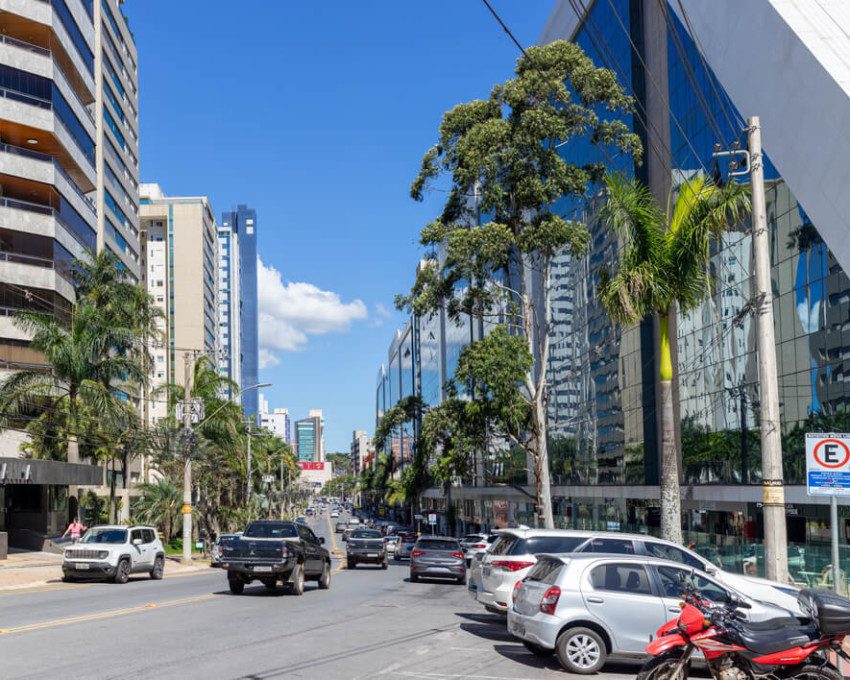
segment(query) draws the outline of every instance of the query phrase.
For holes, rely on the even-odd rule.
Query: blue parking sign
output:
[[[842,433],[806,433],[806,463],[807,491],[809,495],[834,496],[850,496],[850,434]]]

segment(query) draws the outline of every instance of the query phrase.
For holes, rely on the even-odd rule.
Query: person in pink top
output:
[[[73,542],[76,543],[79,539],[82,533],[88,528],[80,522],[78,518],[75,517],[69,525],[65,532],[64,531],[63,537],[70,534]]]

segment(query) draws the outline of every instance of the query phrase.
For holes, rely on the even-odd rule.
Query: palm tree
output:
[[[180,526],[181,517],[180,510],[182,503],[182,489],[177,486],[171,478],[163,477],[152,482],[139,484],[137,488],[141,495],[134,503],[133,509],[134,515],[140,521],[154,525],[162,529],[163,542],[168,543]]]
[[[66,460],[73,463],[79,460],[78,438],[85,425],[80,418],[83,405],[90,412],[105,418],[118,413],[124,408],[114,391],[116,387],[143,380],[142,370],[134,357],[116,352],[114,348],[131,346],[134,341],[134,330],[104,318],[97,307],[84,299],[74,306],[68,326],[51,316],[34,312],[21,312],[15,319],[15,324],[31,337],[30,346],[43,354],[46,366],[19,370],[0,383],[0,426],[8,428],[13,421],[40,418],[43,426],[48,423],[60,427],[67,442]]]
[[[658,351],[661,433],[661,530],[663,538],[682,543],[679,461],[674,425],[672,345],[676,334],[670,331],[677,311],[686,312],[696,307],[710,291],[712,282],[708,268],[712,239],[717,238],[728,225],[738,223],[749,209],[749,199],[743,188],[732,182],[720,188],[701,176],[685,181],[678,187],[675,202],[668,201],[667,210],[662,209],[648,188],[636,180],[613,174],[606,176],[607,198],[601,212],[601,219],[620,236],[622,247],[619,260],[613,273],[604,272],[599,291],[600,299],[613,321],[632,326],[650,314],[657,314],[659,328]]]

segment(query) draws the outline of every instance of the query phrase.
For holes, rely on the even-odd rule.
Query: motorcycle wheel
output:
[[[839,672],[830,662],[818,665],[812,664],[807,664],[802,666],[797,670],[793,672],[792,677],[795,680],[844,680]]]
[[[677,674],[674,669],[679,665],[682,655],[682,650],[673,650],[648,660],[641,669],[635,680],[687,680],[690,669],[690,664],[688,660]]]

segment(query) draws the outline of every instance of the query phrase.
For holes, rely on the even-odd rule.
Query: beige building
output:
[[[152,349],[151,391],[168,382],[182,384],[184,377],[184,359],[186,352],[208,356],[216,366],[218,358],[216,275],[218,240],[216,223],[207,197],[167,197],[158,184],[142,184],[140,214],[142,265],[142,278],[149,292],[164,314],[163,327],[166,341]],[[167,404],[161,399],[148,399],[146,419],[152,423],[167,415]]]

